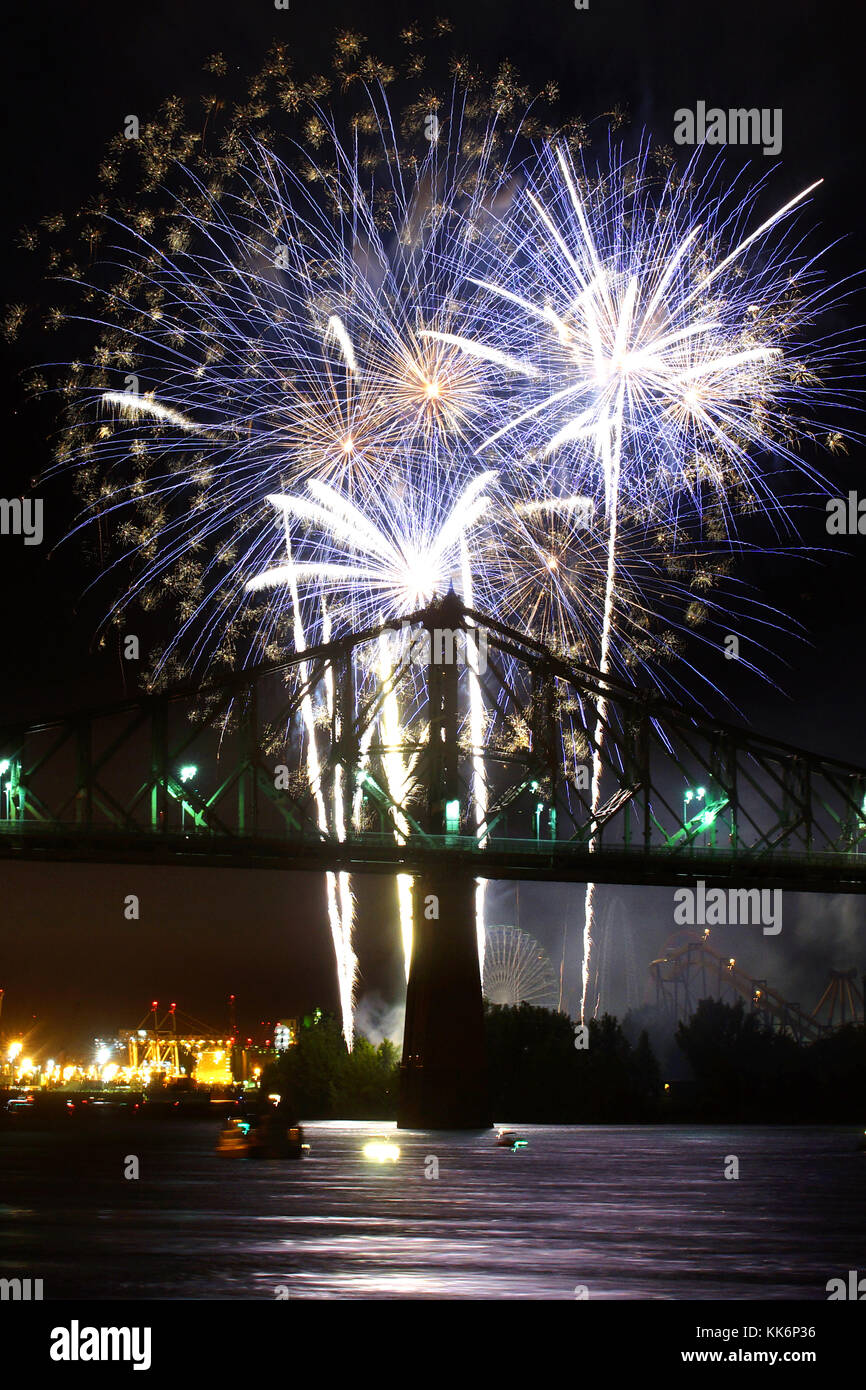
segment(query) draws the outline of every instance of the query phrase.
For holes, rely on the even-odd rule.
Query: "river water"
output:
[[[529,1143],[515,1152],[494,1146],[494,1134],[414,1133],[372,1123],[313,1123],[305,1127],[311,1153],[301,1162],[255,1162],[215,1154],[216,1127],[209,1122],[118,1123],[107,1119],[84,1133],[2,1132],[0,1140],[0,1276],[42,1278],[45,1299],[501,1298],[727,1300],[825,1298],[827,1280],[864,1266],[866,1159],[851,1128],[514,1127]],[[364,1143],[383,1133],[401,1149],[397,1162],[375,1162],[363,1156]],[[131,1155],[138,1159],[139,1178],[125,1178]],[[738,1160],[739,1178],[724,1177],[732,1157]]]

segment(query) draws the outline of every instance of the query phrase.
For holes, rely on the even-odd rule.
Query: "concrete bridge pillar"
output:
[[[475,879],[444,870],[416,877],[413,886],[413,945],[408,986],[397,1127],[425,1129],[481,1129],[491,1125],[484,1037],[484,1023],[475,921]]]
[[[397,1125],[402,1128],[475,1129],[491,1126],[485,1054],[483,1008],[477,946],[474,876],[444,864],[415,878],[413,885],[413,945],[409,977]],[[424,829],[445,848],[455,843],[466,825],[465,789],[460,777],[458,671],[454,643],[443,638],[466,627],[462,606],[453,591],[429,606],[426,618],[430,655],[427,673],[428,738],[423,769],[427,792]]]

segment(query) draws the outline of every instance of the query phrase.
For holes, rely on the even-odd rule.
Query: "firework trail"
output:
[[[334,543],[346,539],[348,527],[364,540],[355,563],[343,566],[323,560],[308,576],[326,583],[352,624],[411,611],[456,581],[467,602],[472,602],[471,564],[464,545],[459,572],[443,577],[443,561],[459,532],[468,533],[487,500],[476,502],[474,481],[458,491],[477,471],[466,439],[477,441],[479,423],[490,418],[482,368],[466,362],[465,353],[428,336],[427,327],[448,327],[460,306],[453,290],[458,276],[465,277],[477,236],[501,190],[502,173],[491,161],[493,143],[486,137],[468,183],[454,147],[434,145],[420,173],[408,181],[397,158],[389,166],[396,198],[386,237],[377,222],[369,193],[361,184],[357,164],[334,137],[333,201],[347,211],[335,240],[333,221],[323,224],[305,188],[296,181],[284,202],[293,220],[289,244],[295,283],[312,284],[309,243],[335,267],[328,293],[306,291],[306,303],[326,301],[330,309],[325,336],[338,344],[344,370],[339,392],[333,371],[305,383],[293,421],[297,456],[309,457],[311,440],[321,450],[309,491],[332,510],[324,528]],[[380,716],[385,746],[391,749],[382,764],[393,807],[405,805],[410,769],[399,751],[409,711],[401,711],[391,680],[387,644],[383,644],[377,673],[385,693]],[[416,501],[401,513],[408,527],[395,546],[366,519],[384,488],[393,499],[395,474]],[[476,824],[483,824],[486,802],[480,750],[482,739],[481,692],[477,668],[469,671],[470,736],[476,749],[473,776]],[[397,887],[406,976],[411,956],[411,884],[400,874]],[[299,519],[321,523],[324,515],[307,501],[295,509]],[[441,529],[440,497],[456,495],[459,503]],[[483,951],[483,883],[477,891],[478,942]],[[342,501],[322,480],[331,477],[346,484]],[[392,821],[399,836],[408,833],[406,820],[395,808]],[[328,410],[320,412],[323,381],[329,393]],[[246,587],[252,593],[270,581],[261,577]],[[315,430],[322,417],[327,422],[324,441]],[[478,658],[471,640],[467,645],[470,666]],[[281,168],[274,175],[284,185],[287,172]],[[365,512],[352,505],[353,497],[363,500]]]
[[[372,519],[370,504],[364,512],[323,482],[307,482],[308,496],[273,496],[268,500],[283,513],[287,530],[289,518],[307,524],[306,549],[300,553],[323,554],[323,558],[296,560],[267,569],[247,582],[251,592],[288,585],[296,608],[298,584],[325,588],[333,605],[347,604],[353,625],[408,615],[457,584],[467,605],[473,602],[471,560],[468,539],[488,508],[490,499],[485,492],[496,476],[487,470],[468,485],[446,511],[438,528],[431,523],[430,499],[420,508],[407,487],[382,492],[379,525]],[[383,696],[380,717],[384,751],[383,766],[395,833],[404,841],[410,828],[403,811],[411,788],[412,762],[401,752],[411,711],[400,709],[395,686],[395,660],[389,637],[382,633],[379,646],[378,677]],[[481,696],[476,645],[468,638],[470,727],[473,750],[473,782],[476,822],[480,828],[486,817],[486,788],[480,752],[483,740]],[[398,874],[398,900],[405,969],[408,978],[412,940],[411,878]],[[480,952],[482,947],[484,885],[479,881],[476,897],[476,917]]]
[[[434,142],[410,175],[400,162],[389,111],[371,99],[371,112],[380,128],[385,168],[376,186],[363,180],[358,147],[345,150],[320,109],[315,115],[332,139],[329,165],[314,162],[303,148],[299,173],[262,142],[245,147],[233,191],[216,190],[189,169],[182,172],[173,246],[160,248],[141,232],[133,234],[128,271],[114,299],[121,302],[134,348],[136,372],[124,391],[112,385],[83,401],[103,418],[94,440],[87,442],[88,472],[119,476],[107,503],[103,480],[90,515],[126,514],[141,507],[146,518],[138,534],[132,519],[119,523],[128,547],[119,562],[143,561],[116,610],[163,587],[177,587],[181,619],[155,670],[156,679],[213,660],[235,663],[278,654],[283,608],[288,608],[296,651],[324,635],[325,614],[356,625],[363,617],[410,611],[436,593],[443,561],[483,507],[474,496],[479,421],[490,419],[483,364],[468,364],[463,352],[429,339],[423,328],[449,329],[460,304],[454,292],[456,276],[433,270],[450,263],[465,281],[480,226],[505,194],[496,141],[491,133],[468,158],[456,143]],[[353,904],[347,875],[328,876],[329,912],[346,1040],[351,1043],[351,997],[357,964],[351,947]],[[351,565],[318,559],[312,571],[292,553],[288,517],[310,529],[322,522],[333,546],[346,539],[348,524],[364,539]],[[308,698],[301,713],[306,731],[307,772],[321,828],[343,837],[347,820],[339,776],[329,805],[322,789],[313,708]],[[379,712],[385,746],[399,749],[409,711],[402,711],[390,677],[387,650],[370,674],[386,692]],[[364,513],[374,510],[384,484],[399,508],[401,489],[416,499],[396,549]],[[278,573],[261,576],[272,559],[269,528],[261,520],[275,498],[310,484],[285,512],[285,554]],[[385,758],[384,771],[392,804],[404,803],[411,769],[398,751]],[[405,875],[398,879],[400,919],[407,969],[411,949],[411,885]],[[466,590],[470,562],[463,551],[448,572]],[[262,604],[254,599],[278,580],[289,602]],[[480,737],[478,676],[472,677],[473,734]],[[461,500],[440,534],[443,497]],[[133,305],[131,280],[146,286],[146,307]],[[135,483],[127,483],[130,458],[141,461]],[[129,355],[113,372],[128,384]],[[389,210],[383,219],[379,203],[384,184]],[[349,815],[361,810],[357,789]],[[408,827],[395,812],[395,832]],[[462,111],[455,111],[455,130],[462,127]]]
[[[326,895],[328,916],[335,953],[343,1030],[347,1046],[351,1049],[353,1041],[353,1010],[357,963],[352,946],[352,930],[354,909],[348,875],[342,872],[338,876],[329,870],[326,875]],[[307,750],[306,757],[309,783],[315,799],[319,829],[326,833],[329,828],[329,818],[322,787],[321,770],[318,755],[314,709],[311,695],[308,691],[303,697],[301,713],[307,735]],[[285,544],[295,648],[300,653],[307,649],[296,575],[293,570],[290,531],[285,526]],[[334,810],[337,834],[342,838],[344,831],[342,801],[338,768]],[[308,678],[308,665],[301,662],[300,679],[304,686]],[[323,629],[329,634],[330,622],[323,601]],[[327,685],[327,698],[333,700],[332,678]]]
[[[69,269],[85,306],[78,316],[99,338],[91,363],[72,365],[64,390],[74,406],[57,464],[74,469],[87,507],[81,526],[95,522],[120,541],[110,574],[133,572],[113,611],[162,596],[175,603],[180,619],[152,674],[163,682],[201,666],[230,667],[281,657],[287,619],[298,652],[325,636],[331,626],[407,611],[408,597],[457,588],[465,601],[610,669],[640,666],[655,679],[660,646],[649,639],[650,622],[671,596],[702,609],[722,566],[682,540],[687,512],[714,527],[716,545],[733,545],[733,514],[755,501],[784,522],[772,478],[754,465],[764,452],[795,462],[814,370],[834,366],[837,346],[780,352],[820,308],[812,261],[793,244],[766,254],[767,237],[788,224],[797,200],[751,231],[745,226],[758,192],[720,198],[697,166],[654,180],[646,151],[631,165],[615,150],[606,169],[577,171],[566,149],[544,143],[522,172],[515,148],[527,96],[504,70],[480,122],[478,97],[437,102],[439,136],[407,158],[407,129],[424,127],[431,97],[414,101],[401,125],[377,83],[382,70],[348,32],[338,42],[336,81],[366,93],[346,144],[320,103],[328,82],[297,83],[283,49],[275,49],[252,101],[213,157],[204,153],[170,108],[163,130],[141,142],[147,185],[169,197],[158,213],[116,197],[110,212],[83,217],[85,241],[101,246],[112,283]],[[325,797],[311,705],[304,707],[307,775],[320,823],[341,837],[360,821],[361,792],[340,780]],[[347,1039],[355,969],[350,878],[343,873],[328,880],[328,907]],[[468,641],[468,724],[477,833],[483,834],[486,800],[482,761],[485,721],[475,644]],[[381,648],[366,677],[381,691],[379,722],[384,748],[398,749],[416,712],[396,701],[393,657]],[[393,807],[402,806],[412,763],[395,751],[383,771]],[[303,116],[301,141],[275,139],[267,124],[274,106]],[[574,525],[576,499],[606,520],[606,537]],[[405,880],[397,885],[405,950],[410,907]],[[592,805],[597,809],[601,773],[595,748]],[[106,179],[117,178],[118,151],[105,164]],[[361,760],[371,753],[372,723],[362,738]],[[595,710],[599,745],[605,708]],[[484,886],[478,884],[479,944]],[[696,605],[688,571],[702,587]],[[586,136],[575,123],[571,148]]]
[[[611,645],[617,606],[618,532],[623,496],[637,512],[671,511],[685,492],[699,513],[713,493],[731,529],[732,493],[746,494],[775,517],[781,511],[764,460],[781,458],[818,480],[799,450],[815,393],[816,368],[836,364],[837,348],[800,343],[790,355],[784,349],[827,304],[828,292],[814,290],[814,261],[791,245],[790,218],[819,184],[813,183],[750,231],[745,229],[758,192],[718,191],[695,157],[683,176],[673,171],[661,184],[650,173],[647,148],[632,162],[614,148],[609,166],[590,175],[561,147],[545,146],[505,239],[514,238],[513,282],[475,282],[502,302],[497,343],[488,347],[483,329],[446,336],[449,344],[501,367],[505,341],[509,368],[525,378],[520,404],[484,441],[482,449],[510,436],[517,456],[564,454],[563,474],[582,482],[594,468],[601,477],[608,546],[598,664],[602,676],[611,672]],[[601,806],[602,751],[609,704],[603,694],[598,700],[593,741],[591,814]],[[586,890],[581,1013],[586,1013],[595,885]],[[593,828],[588,847],[597,848],[598,838]]]

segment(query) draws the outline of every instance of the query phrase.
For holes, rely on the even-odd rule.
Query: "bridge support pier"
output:
[[[397,1126],[406,1129],[478,1129],[491,1127],[484,1035],[484,1022],[475,920],[475,879],[441,870],[416,877],[413,884],[413,947],[409,973]]]

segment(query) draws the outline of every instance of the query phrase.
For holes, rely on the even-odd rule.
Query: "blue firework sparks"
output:
[[[100,324],[108,338],[76,398],[77,418],[62,459],[90,478],[88,521],[111,522],[122,543],[115,564],[132,578],[115,611],[162,588],[175,597],[179,619],[155,675],[223,659],[239,665],[279,651],[287,639],[302,650],[331,627],[400,615],[451,583],[477,606],[609,671],[643,665],[658,679],[658,654],[671,655],[672,642],[648,637],[661,605],[708,611],[724,552],[736,551],[736,511],[757,505],[782,526],[786,513],[776,485],[780,463],[817,477],[803,450],[821,431],[816,410],[845,404],[827,388],[848,344],[814,337],[815,318],[834,296],[799,236],[796,215],[816,184],[769,216],[754,218],[762,187],[724,186],[719,162],[658,174],[647,143],[635,160],[612,146],[603,166],[577,165],[567,147],[548,143],[521,157],[495,139],[495,122],[464,152],[459,103],[423,157],[404,162],[386,101],[374,94],[370,110],[385,153],[369,171],[357,141],[346,145],[321,109],[314,114],[330,160],[296,148],[292,165],[261,140],[243,146],[230,189],[183,169],[167,242],[158,246],[145,225],[117,228],[116,276]],[[329,904],[348,1037],[354,976],[351,893],[344,875],[329,877]],[[339,808],[318,805],[320,821],[343,828],[352,813],[349,791]],[[594,907],[589,891],[586,910],[584,1004]],[[314,711],[308,710],[309,776],[316,783]],[[412,711],[389,709],[391,743]],[[391,769],[395,802],[408,776],[402,762]],[[601,797],[601,763],[596,753],[592,801]],[[685,559],[686,574],[678,581],[669,562]],[[476,734],[484,726],[475,706],[468,719]]]

